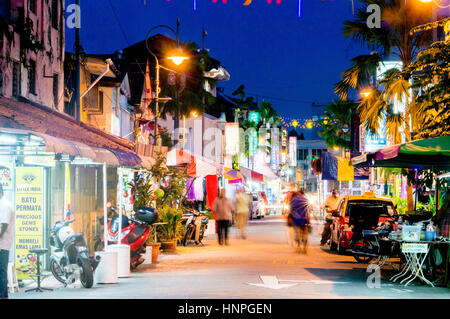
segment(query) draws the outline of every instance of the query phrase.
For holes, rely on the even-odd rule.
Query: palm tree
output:
[[[353,101],[334,100],[334,101],[325,107],[324,118],[319,121],[321,128],[318,134],[323,137],[328,148],[340,147],[347,150],[352,148],[350,137],[351,132],[350,131],[352,116],[356,110],[357,103]]]
[[[413,1],[395,0],[362,0],[363,7],[359,9],[354,20],[344,22],[343,33],[345,37],[358,41],[368,48],[375,51],[370,55],[360,56],[352,60],[353,64],[351,68],[341,74],[341,81],[335,85],[335,91],[342,99],[346,99],[350,89],[359,90],[367,86],[371,86],[371,93],[369,97],[362,100],[358,106],[358,110],[361,117],[361,122],[365,124],[366,129],[374,133],[380,129],[380,121],[385,120],[386,137],[395,143],[401,142],[401,133],[403,133],[407,142],[411,140],[413,130],[410,126],[410,120],[413,125],[418,125],[417,113],[411,111],[409,100],[410,96],[409,87],[409,81],[412,74],[406,69],[415,59],[419,51],[431,42],[432,36],[430,31],[419,33],[410,34],[410,30],[414,27],[430,21],[431,17],[431,12],[418,7]],[[402,62],[402,69],[392,69],[387,71],[380,82],[376,83],[376,69],[386,57],[391,57]],[[371,13],[366,10],[371,3],[380,6],[382,23],[381,28],[369,28],[367,22]],[[405,103],[405,113],[394,112],[394,100]],[[412,188],[408,186],[408,209],[413,210]]]
[[[431,47],[421,52],[418,57],[404,72],[411,72],[413,79],[413,83],[411,87],[414,92],[420,91],[420,94],[416,94],[414,99],[410,105],[411,111],[422,125],[421,129],[418,135],[424,137],[450,135],[450,94],[450,79],[449,75],[450,63],[450,41],[444,42],[437,42],[431,45]]]

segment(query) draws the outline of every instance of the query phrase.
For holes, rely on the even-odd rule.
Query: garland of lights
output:
[[[280,115],[280,122],[282,126],[287,128],[291,127],[303,129],[311,129],[315,128],[320,127],[324,124],[333,123],[337,123],[337,121],[328,119],[324,117],[314,117],[311,119],[304,119],[285,117],[281,117]]]

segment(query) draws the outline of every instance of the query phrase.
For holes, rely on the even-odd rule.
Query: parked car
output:
[[[267,213],[267,206],[268,204],[267,199],[264,192],[254,192],[249,194],[251,201],[251,206],[252,208],[250,214],[250,219],[260,218],[264,218]]]
[[[343,197],[339,203],[337,210],[332,212],[333,217],[333,221],[331,225],[331,229],[330,250],[337,251],[340,255],[347,249],[351,248],[355,245],[361,244],[362,240],[362,230],[371,230],[383,224],[387,220],[398,220],[398,214],[391,199],[377,197],[371,192],[367,192],[362,195],[347,196]],[[394,230],[397,228],[395,224]]]

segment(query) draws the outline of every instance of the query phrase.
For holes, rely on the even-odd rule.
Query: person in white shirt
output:
[[[9,201],[4,197],[3,189],[0,183],[0,299],[4,299],[8,298],[8,285],[7,272],[9,256],[9,251],[11,248],[14,239],[15,221],[14,211]]]
[[[325,245],[330,238],[331,234],[331,229],[330,229],[333,219],[331,213],[332,211],[337,209],[340,201],[340,198],[336,189],[335,188],[332,192],[331,196],[328,197],[325,202],[323,206],[327,213],[326,217],[326,221],[323,229],[321,241],[320,245],[322,246]]]

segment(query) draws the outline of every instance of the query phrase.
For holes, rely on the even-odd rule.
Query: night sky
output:
[[[339,80],[339,74],[350,66],[349,59],[366,51],[361,49],[359,45],[343,38],[341,29],[343,20],[352,18],[351,1],[347,0],[302,0],[301,18],[298,14],[298,0],[283,0],[277,5],[275,0],[269,5],[266,0],[254,0],[250,6],[243,6],[244,0],[229,0],[224,3],[220,0],[197,0],[197,10],[193,10],[193,0],[146,0],[146,6],[143,0],[81,0],[81,42],[86,53],[111,53],[145,39],[146,33],[153,27],[161,23],[176,28],[176,18],[180,18],[180,40],[185,42],[194,41],[201,47],[203,25],[208,32],[204,46],[210,50],[211,56],[221,61],[231,75],[231,80],[219,84],[229,96],[240,84],[244,84],[248,95],[259,95],[258,99],[270,101],[282,116],[301,118],[309,118],[311,103],[326,104],[336,97],[333,91],[333,84]],[[66,29],[66,50],[73,52],[74,29]],[[161,28],[154,32],[173,37]],[[75,1],[67,0],[66,6]]]

